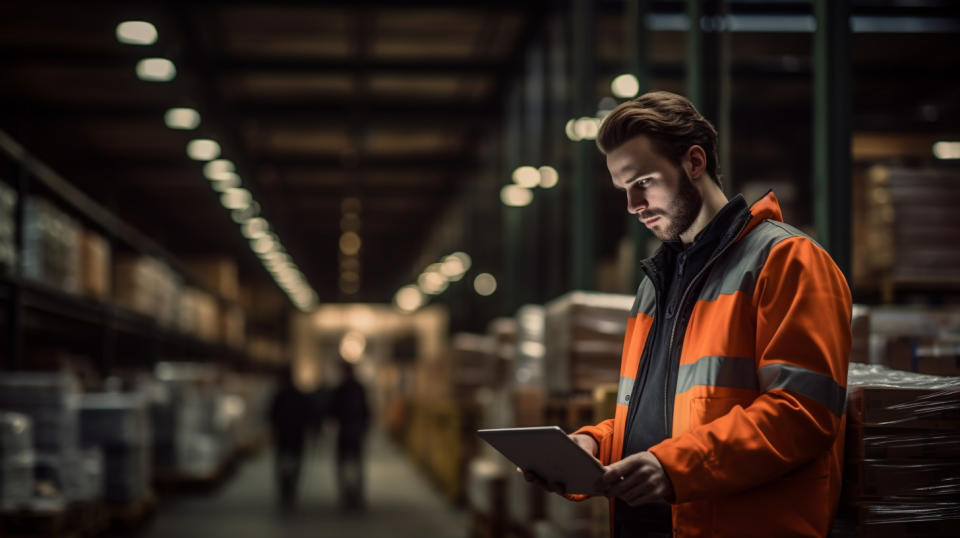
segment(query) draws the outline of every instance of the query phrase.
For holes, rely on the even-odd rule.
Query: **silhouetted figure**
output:
[[[295,504],[298,482],[302,461],[306,431],[311,421],[313,408],[311,400],[293,385],[292,372],[286,372],[281,378],[270,409],[270,418],[273,429],[273,437],[275,448],[275,465],[279,498],[282,507],[287,510],[292,509]]]
[[[337,453],[337,471],[341,508],[345,510],[355,510],[362,509],[364,505],[363,486],[363,449],[364,439],[369,422],[369,409],[364,388],[356,379],[352,365],[342,362],[342,381],[334,390],[330,400],[330,414],[338,422]]]

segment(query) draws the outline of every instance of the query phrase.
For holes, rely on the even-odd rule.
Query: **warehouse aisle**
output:
[[[282,516],[277,510],[274,496],[271,452],[265,451],[242,466],[228,484],[209,496],[192,496],[162,501],[154,520],[142,534],[143,538],[156,538],[185,535],[209,538],[377,537],[403,538],[407,537],[458,538],[466,536],[467,520],[465,513],[450,506],[396,446],[379,433],[374,433],[371,438],[368,462],[368,510],[358,514],[343,514],[337,510],[332,435],[325,435],[307,461],[302,478],[300,503],[294,515]]]

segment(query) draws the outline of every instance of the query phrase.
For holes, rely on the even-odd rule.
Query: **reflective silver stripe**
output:
[[[755,363],[752,358],[714,356],[706,356],[698,359],[695,363],[680,365],[678,372],[677,386],[676,393],[681,393],[685,392],[696,386],[715,386],[758,390],[758,386]]]
[[[762,390],[783,389],[805,396],[818,402],[826,407],[838,417],[844,413],[846,398],[846,389],[838,384],[830,377],[798,366],[782,364],[775,364],[762,367],[757,371]]]
[[[649,278],[644,278],[637,290],[636,298],[631,311],[631,316],[636,317],[638,313],[643,313],[653,318],[655,311],[655,290],[653,285]]]
[[[755,288],[757,279],[767,259],[772,248],[784,240],[799,236],[806,237],[802,232],[777,221],[765,220],[730,249],[728,253],[711,268],[710,275],[699,294],[698,301],[714,301],[721,295],[733,294],[738,291],[751,294]]]
[[[634,384],[634,378],[620,377],[619,382],[617,400],[617,404],[628,406],[631,394]]]

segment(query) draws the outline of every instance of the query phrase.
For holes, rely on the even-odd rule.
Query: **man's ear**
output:
[[[687,173],[692,180],[698,179],[703,175],[706,170],[706,154],[702,147],[698,145],[693,145],[688,148],[685,157],[684,164],[687,168]]]

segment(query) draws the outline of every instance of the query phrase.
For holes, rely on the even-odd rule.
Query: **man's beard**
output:
[[[689,176],[683,168],[679,166],[680,178],[674,200],[670,207],[663,211],[659,211],[653,215],[640,215],[644,219],[657,215],[663,215],[669,217],[669,224],[663,231],[653,230],[654,235],[663,241],[679,240],[680,235],[691,227],[696,219],[701,209],[703,201],[702,196],[693,184]]]

